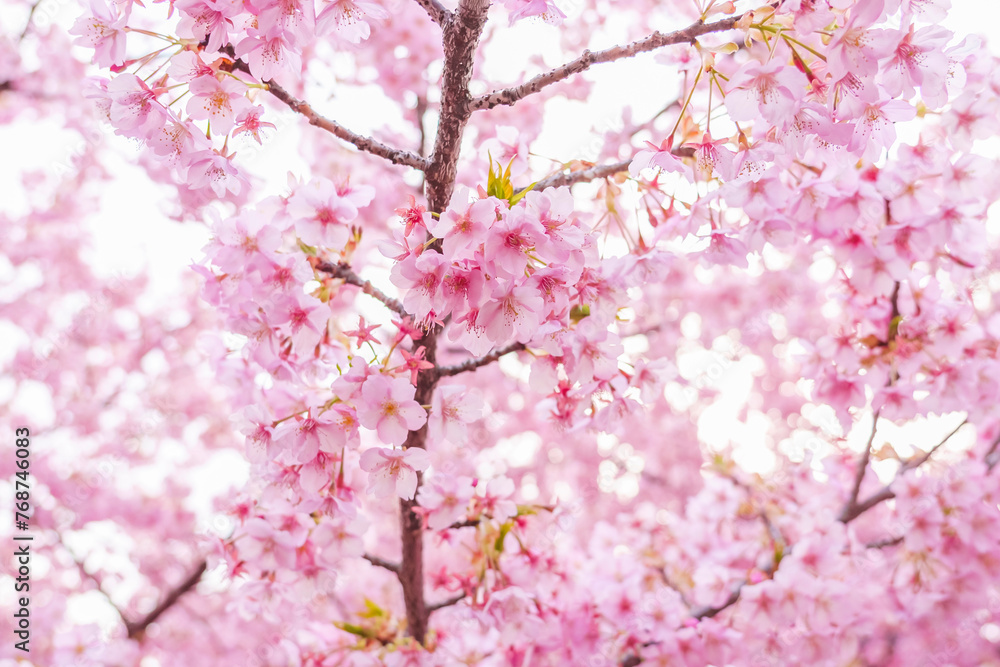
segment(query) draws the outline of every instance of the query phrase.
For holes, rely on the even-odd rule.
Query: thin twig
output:
[[[916,456],[911,458],[902,464],[896,476],[909,470],[914,469],[922,465],[941,447],[949,440],[964,426],[968,423],[968,417],[966,417],[950,432],[939,442],[930,449],[920,456]]]
[[[399,571],[399,565],[388,561],[377,556],[365,553],[363,558],[376,566],[390,571],[398,575]]]
[[[371,138],[353,132],[334,121],[317,114],[308,103],[297,99],[273,81],[265,82],[268,87],[269,92],[294,110],[308,119],[309,123],[333,134],[339,138],[354,145],[360,150],[383,158],[393,163],[410,167],[423,171],[428,165],[427,160],[411,152],[391,147]]]
[[[870,549],[879,549],[888,548],[899,544],[904,540],[903,536],[897,536],[899,537],[887,538],[867,543],[865,546]]]
[[[273,80],[263,82],[270,93],[294,111],[304,116],[310,124],[325,130],[362,151],[381,157],[393,163],[424,171],[428,165],[428,160],[409,151],[391,147],[372,138],[355,133],[336,122],[315,112],[307,102],[297,99]],[[248,64],[236,58],[232,45],[226,45],[219,50],[233,59],[233,68],[250,73]]]
[[[673,107],[679,105],[681,98],[678,97],[674,99],[662,108],[650,118],[642,124],[635,126],[629,134],[629,138],[633,137],[645,128],[652,126],[655,121]]]
[[[200,580],[207,567],[207,562],[203,559],[191,574],[180,584],[169,592],[156,608],[136,623],[125,622],[129,639],[139,639],[146,629],[171,607],[186,593],[195,587]]]
[[[439,367],[438,372],[438,376],[451,376],[470,371],[489,364],[508,354],[526,349],[523,343],[516,342],[494,350],[482,357],[471,359],[459,364]]]
[[[36,0],[30,8],[25,26],[20,35],[17,41],[21,42],[27,35],[33,23],[33,16],[43,0]]]
[[[425,124],[425,118],[428,107],[427,99],[425,95],[418,95],[415,107],[419,132],[419,147],[418,152],[421,157],[426,158],[426,148],[427,140]]]
[[[957,433],[967,422],[967,417],[938,443],[923,455],[914,458],[902,464],[894,479],[880,490],[862,502],[857,502],[855,497],[855,502],[845,507],[838,519],[844,523],[848,523],[877,505],[887,500],[895,498],[895,494],[890,487],[899,476],[924,464],[931,456],[935,452]]]
[[[540,191],[548,188],[566,186],[584,182],[588,182],[612,176],[618,173],[627,171],[632,159],[596,166],[585,169],[573,171],[563,171],[547,177],[537,182],[531,190]],[[694,149],[685,145],[674,149],[670,152],[677,157],[690,157],[694,155]],[[519,188],[514,193],[520,193],[528,188]]]
[[[104,589],[103,582],[97,575],[87,570],[83,562],[69,546],[65,541],[60,531],[54,530],[59,539],[59,544],[70,556],[73,561],[77,566],[81,576],[89,580],[94,584],[97,591],[101,593],[106,600],[117,613],[124,623],[128,625],[125,615],[114,601],[109,593]]]
[[[699,620],[706,618],[712,618],[734,604],[740,599],[742,588],[749,583],[745,580],[736,585],[726,601],[719,605],[715,606],[705,606],[693,609],[691,613],[692,617]]]
[[[446,599],[437,603],[428,604],[426,608],[428,614],[440,609],[456,604],[467,596],[463,591],[462,593]]]
[[[588,69],[595,64],[605,63],[630,57],[666,46],[683,43],[692,43],[700,35],[732,29],[743,16],[739,15],[708,24],[699,22],[677,31],[669,33],[656,32],[642,39],[623,46],[618,46],[597,52],[586,51],[578,58],[548,72],[539,75],[520,85],[500,90],[475,98],[470,107],[474,110],[489,109],[501,105],[512,105],[531,94],[537,93],[546,87]]]
[[[620,172],[627,171],[632,159],[609,164],[599,165],[581,170],[565,172],[561,171],[537,182],[531,190],[540,191],[548,188],[565,186],[583,182],[588,182],[611,176]],[[519,193],[528,188],[520,188],[515,193]]]
[[[839,520],[844,523],[849,523],[877,505],[889,499],[895,498],[895,494],[888,485],[865,500],[855,504],[850,512],[841,516]]]
[[[851,492],[838,518],[842,523],[847,523],[857,516],[858,500],[861,486],[864,479],[867,467],[870,461],[872,445],[876,434],[880,411],[877,410],[873,416],[873,422],[871,432],[862,454],[857,464]]]
[[[403,316],[407,314],[402,304],[397,300],[390,297],[376,287],[369,281],[365,280],[352,270],[350,266],[344,263],[335,264],[325,261],[320,261],[315,264],[315,269],[329,274],[334,277],[342,280],[346,283],[361,288],[362,292],[381,302],[389,309]]]
[[[436,24],[441,25],[451,19],[452,13],[448,10],[437,0],[415,0],[427,13]]]
[[[984,456],[984,461],[987,466],[987,471],[991,472],[992,470],[1000,460],[1000,456],[998,456],[998,447],[1000,447],[1000,435],[998,435],[991,444],[990,447]]]

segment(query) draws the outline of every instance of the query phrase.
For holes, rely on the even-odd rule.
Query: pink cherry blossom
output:
[[[360,467],[370,474],[368,491],[380,499],[394,495],[404,499],[413,499],[417,488],[417,473],[426,469],[430,464],[430,460],[425,450],[417,448],[392,450],[384,448],[368,449],[361,455]]]
[[[537,16],[549,23],[559,24],[567,16],[550,0],[501,0],[510,13],[510,24],[512,25],[520,19]]]
[[[493,225],[489,232],[483,249],[485,261],[492,263],[499,274],[513,279],[523,275],[530,259],[529,253],[539,251],[541,245],[546,241],[545,231],[540,222],[523,207],[515,207],[500,221]]]
[[[483,329],[487,337],[496,344],[501,344],[513,338],[523,342],[533,335],[539,323],[539,317],[544,304],[541,296],[534,290],[526,286],[516,286],[513,280],[504,284],[497,280],[491,299],[481,310],[475,325]]]
[[[240,41],[235,48],[236,56],[247,62],[254,77],[263,81],[268,81],[286,71],[295,71],[299,69],[301,60],[300,56],[285,33],[276,26],[269,31],[249,36]]]
[[[916,115],[916,110],[904,101],[893,100],[874,104],[866,105],[861,113],[861,117],[856,123],[854,133],[848,145],[848,150],[856,151],[861,150],[867,159],[874,160],[881,154],[882,150],[894,142],[896,135],[894,127],[895,122],[912,119]]]
[[[466,425],[482,418],[485,414],[484,410],[485,406],[479,392],[460,385],[444,385],[435,394],[432,405],[430,423],[435,432],[444,438],[456,444],[464,442],[467,432]]]
[[[849,74],[862,78],[868,78],[876,72],[879,59],[889,54],[895,45],[893,41],[893,35],[888,31],[869,27],[871,22],[879,17],[883,10],[884,0],[860,0],[851,8],[848,22],[834,32],[827,61],[830,72],[837,80]]]
[[[289,201],[287,213],[295,219],[295,229],[302,241],[308,244],[336,249],[342,248],[348,241],[350,230],[349,224],[354,221],[358,214],[358,209],[368,204],[374,195],[373,189],[367,186],[341,188],[328,179],[314,179],[297,189]]]
[[[248,107],[236,116],[236,125],[233,135],[250,134],[259,145],[263,143],[260,132],[266,128],[275,129],[276,126],[272,123],[260,119],[264,112],[263,107],[255,106]]]
[[[647,141],[648,150],[639,151],[633,159],[629,167],[629,172],[634,178],[638,177],[642,170],[655,166],[668,173],[679,173],[690,178],[691,173],[690,169],[683,160],[673,154],[672,149],[672,137],[663,141],[659,146]]]
[[[792,121],[799,93],[806,84],[806,77],[795,68],[782,65],[775,61],[762,65],[751,60],[729,79],[729,90],[726,95],[726,110],[735,121],[748,121],[761,117],[775,126],[783,129]]]
[[[111,99],[110,118],[117,131],[134,136],[143,136],[166,121],[166,112],[157,99],[157,94],[143,81],[133,74],[121,74],[113,79],[107,86],[107,92]]]
[[[196,188],[210,188],[219,198],[224,197],[229,193],[236,195],[243,193],[249,185],[232,162],[232,156],[227,157],[216,152],[206,150],[197,152],[189,157],[189,164],[187,168],[187,177],[191,185]]]
[[[211,53],[217,51],[229,38],[229,32],[235,28],[233,19],[241,13],[242,7],[241,3],[236,0],[177,0],[174,5],[183,16],[178,26],[178,32],[199,40],[207,40],[206,50]]]
[[[420,428],[426,422],[427,416],[426,411],[413,398],[415,394],[415,387],[403,378],[392,378],[377,374],[365,380],[361,390],[363,403],[358,409],[359,422],[366,428],[376,430],[381,441],[386,444],[401,445],[406,438],[408,432]]]
[[[349,518],[345,516],[339,516],[322,522],[311,531],[310,541],[320,549],[319,561],[330,566],[337,566],[346,559],[361,556],[364,552],[363,536],[370,524],[362,517]]]
[[[118,14],[117,7],[111,8],[102,0],[90,0],[90,14],[82,16],[76,20],[69,33],[78,36],[74,43],[95,49],[95,63],[103,68],[123,64],[125,58],[126,42],[126,35],[124,28],[129,18],[128,14]]]
[[[190,82],[190,89],[192,96],[187,106],[187,112],[193,119],[208,120],[214,131],[226,135],[235,125],[237,117],[251,106],[245,96],[246,86],[236,79],[226,76],[199,76]]]
[[[366,0],[333,0],[325,3],[316,18],[317,28],[321,34],[335,31],[349,42],[356,44],[368,38],[371,32],[371,27],[367,20],[379,20],[388,18],[389,14],[377,3]]]
[[[466,513],[469,502],[473,497],[475,492],[471,478],[462,476],[455,477],[447,476],[435,476],[430,482],[421,487],[418,496],[419,503],[427,512],[427,524],[433,530],[443,530],[462,518]]]

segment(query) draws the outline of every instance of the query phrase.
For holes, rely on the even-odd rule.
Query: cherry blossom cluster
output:
[[[14,420],[38,420],[36,544],[51,571],[52,603],[37,607],[35,664],[458,665],[575,665],[994,664],[1000,642],[1000,485],[998,237],[987,211],[1000,194],[1000,172],[979,141],[1000,133],[1000,69],[978,42],[943,29],[944,0],[627,1],[439,0],[189,0],[149,4],[93,0],[69,32],[35,26],[0,39],[0,119],[63,125],[84,147],[52,168],[21,170],[24,196],[0,205],[0,272],[13,276],[11,293],[0,300],[0,327],[14,331],[0,399]],[[106,277],[88,256],[89,225],[102,216],[100,188],[116,187],[114,145],[102,136],[100,119],[134,142],[151,181],[171,185],[186,223],[205,221],[212,238],[193,268],[199,283],[164,306],[142,277]],[[310,176],[266,189],[238,148],[281,134],[271,103],[305,126],[297,150]],[[543,141],[555,111],[615,103],[614,121],[596,124],[590,144],[556,156]],[[624,67],[649,53],[642,96],[664,107],[654,115],[596,96],[596,68]],[[364,137],[319,112],[328,97],[348,98],[376,87],[393,120]],[[549,46],[519,59],[493,47],[518,30],[549,31]],[[103,79],[69,55],[72,39],[92,50]],[[204,483],[222,470],[246,473],[232,490]],[[107,612],[94,624],[75,620],[95,603]],[[19,659],[0,648],[0,665]]]

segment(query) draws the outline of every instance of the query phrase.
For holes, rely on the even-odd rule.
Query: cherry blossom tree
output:
[[[46,4],[25,4],[0,43],[0,116],[6,124],[43,124],[52,141],[75,146],[70,160],[20,172],[23,206],[1,208],[5,423],[30,428],[33,555],[30,653],[5,638],[0,665],[494,666],[581,665],[1000,665],[1000,316],[999,229],[987,212],[1000,191],[1000,169],[986,141],[1000,131],[1000,67],[978,40],[941,27],[948,0],[617,1],[599,0],[90,0],[69,30],[41,17]],[[176,229],[208,228],[212,238],[171,295],[156,294],[147,275],[110,275],[90,251],[92,222],[103,215],[124,169],[167,194]],[[546,136],[596,104],[614,109],[614,123],[595,124],[573,154],[545,156]],[[284,186],[263,174],[254,152],[278,144],[295,148]],[[607,99],[594,77],[602,71],[637,77],[629,98]],[[372,128],[362,133],[331,111],[343,100],[372,110]],[[731,399],[738,405],[723,443],[707,437]],[[13,496],[15,457],[3,457],[4,503]],[[214,479],[221,467],[248,471],[235,489]],[[18,565],[5,557],[0,575],[8,596]],[[144,225],[153,203],[133,201],[134,225]],[[508,49],[515,31],[544,37]]]

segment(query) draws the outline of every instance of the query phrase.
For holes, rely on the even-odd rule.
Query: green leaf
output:
[[[522,199],[529,192],[533,190],[538,183],[538,181],[531,183],[527,188],[513,195],[509,200],[509,205],[512,207]]]
[[[356,625],[344,622],[334,622],[334,625],[340,629],[366,639],[370,639],[374,637],[374,633],[372,631]]]
[[[898,329],[902,319],[902,315],[897,315],[891,320],[889,328],[889,339],[890,341],[894,340],[897,335]]]
[[[500,527],[499,534],[494,543],[494,549],[498,554],[502,553],[504,540],[507,534],[509,533],[513,526],[513,522],[507,521]]]
[[[590,309],[589,305],[574,305],[570,312],[571,319],[574,323],[578,323],[581,320],[590,315]]]
[[[366,610],[360,613],[359,615],[364,618],[371,618],[382,617],[386,615],[384,610],[374,602],[366,597],[364,602]]]
[[[513,157],[505,169],[498,161],[496,167],[494,171],[494,163],[491,156],[489,156],[489,169],[487,187],[487,195],[508,201],[510,203],[514,195],[514,189],[510,177],[510,172],[513,161]]]

